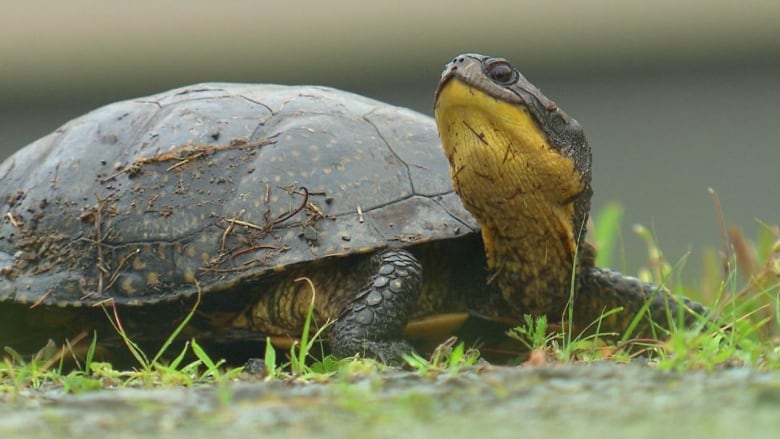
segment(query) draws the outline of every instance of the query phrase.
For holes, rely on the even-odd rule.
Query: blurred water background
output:
[[[722,246],[717,219],[707,188],[717,189],[728,222],[737,224],[753,235],[760,226],[757,219],[773,224],[780,222],[779,170],[780,164],[780,3],[769,1],[556,1],[498,0],[477,2],[461,0],[372,2],[365,0],[295,1],[146,1],[126,2],[71,0],[66,2],[33,0],[24,2],[0,0],[0,160],[73,117],[104,104],[201,81],[225,81],[331,85],[431,114],[432,94],[443,66],[452,56],[469,50],[507,58],[552,99],[583,124],[594,152],[594,209],[616,200],[626,208],[623,229],[625,256],[617,267],[634,271],[645,261],[645,245],[630,229],[634,222],[653,228],[667,257],[674,261],[690,252],[687,274],[695,276],[703,248]]]

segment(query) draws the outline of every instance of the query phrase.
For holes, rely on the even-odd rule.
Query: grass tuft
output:
[[[458,342],[456,337],[452,337],[436,347],[429,360],[414,352],[404,355],[403,357],[409,367],[423,375],[428,375],[433,373],[446,372],[454,374],[466,367],[476,365],[480,358],[479,352],[475,349],[465,347],[464,343]]]

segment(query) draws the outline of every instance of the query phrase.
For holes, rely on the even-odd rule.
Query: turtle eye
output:
[[[502,86],[508,86],[517,81],[518,75],[516,71],[506,60],[499,58],[493,58],[486,61],[483,66],[484,73],[494,82]]]

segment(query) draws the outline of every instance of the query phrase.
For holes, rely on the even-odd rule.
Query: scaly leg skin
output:
[[[652,326],[656,325],[665,330],[678,323],[690,328],[707,313],[707,309],[702,305],[685,297],[673,295],[666,289],[608,269],[592,267],[583,271],[577,298],[575,302],[574,312],[577,325],[582,328],[591,324],[590,333],[598,327],[600,333],[615,332],[621,337],[637,314],[649,300],[646,312],[631,337],[657,337],[658,327],[654,335]],[[598,322],[599,318],[606,312],[617,307],[622,307],[623,311],[609,316]]]
[[[422,267],[415,257],[405,250],[392,249],[384,251],[373,256],[371,262],[373,275],[360,291],[348,302],[331,329],[329,342],[331,349],[335,355],[342,358],[359,354],[366,357],[374,358],[391,365],[403,365],[402,355],[411,353],[413,349],[409,343],[403,339],[403,331],[407,324],[422,287]]]

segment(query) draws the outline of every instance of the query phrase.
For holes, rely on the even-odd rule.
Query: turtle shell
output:
[[[418,113],[331,88],[244,84],[208,83],[181,88],[148,97],[111,104],[76,119],[12,155],[0,167],[0,301],[65,306],[87,305],[109,300],[122,304],[139,305],[193,295],[197,287],[204,293],[223,291],[289,266],[393,246],[404,247],[478,232],[477,223],[465,210],[451,187],[448,164],[442,153],[433,119]]]

